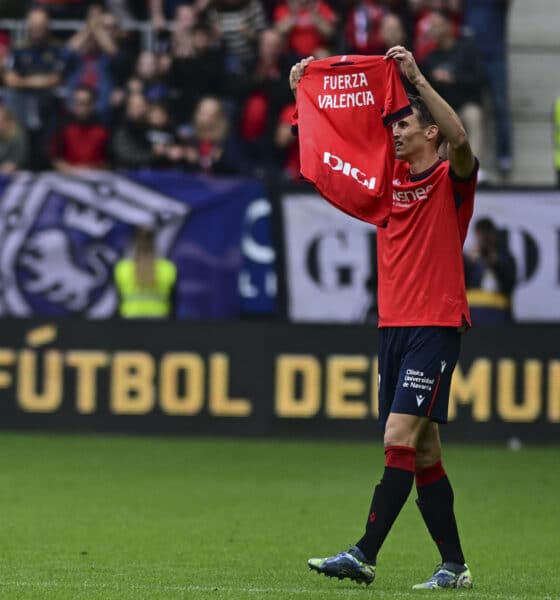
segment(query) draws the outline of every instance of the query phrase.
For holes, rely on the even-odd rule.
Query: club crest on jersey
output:
[[[413,202],[420,201],[428,200],[430,191],[433,187],[433,185],[428,185],[424,187],[417,187],[412,189],[404,190],[393,190],[393,201],[403,204],[409,204]]]
[[[328,165],[334,172],[341,172],[341,174],[352,178],[365,187],[371,190],[375,189],[376,183],[376,177],[369,177],[361,170],[353,166],[348,162],[335,155],[330,152],[326,151],[323,156],[323,163]]]

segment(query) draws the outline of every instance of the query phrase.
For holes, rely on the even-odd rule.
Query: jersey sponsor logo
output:
[[[328,165],[334,172],[340,172],[344,175],[352,178],[365,187],[371,190],[375,189],[376,183],[376,177],[369,177],[362,171],[356,167],[353,166],[348,162],[326,150],[323,156],[323,163]]]
[[[425,396],[416,394],[416,399],[418,407],[420,407],[423,402],[425,398]]]
[[[409,204],[413,202],[426,200],[428,199],[430,190],[433,188],[433,185],[429,185],[424,187],[418,187],[413,189],[407,190],[393,190],[393,201],[403,204]]]

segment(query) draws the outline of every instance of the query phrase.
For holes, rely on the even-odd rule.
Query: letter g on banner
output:
[[[351,287],[354,283],[355,262],[352,256],[353,252],[349,253],[350,245],[347,232],[343,230],[326,232],[310,241],[306,258],[306,263],[308,274],[320,287],[334,289],[342,287]]]

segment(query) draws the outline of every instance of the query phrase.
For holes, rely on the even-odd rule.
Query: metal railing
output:
[[[126,31],[135,31],[139,33],[141,38],[141,44],[144,49],[152,50],[156,47],[157,33],[149,21],[124,20],[119,23],[120,30]],[[25,21],[20,19],[0,19],[0,30],[12,32],[14,45],[19,46],[25,43],[26,39]],[[50,21],[50,29],[54,32],[59,31],[74,32],[83,28],[85,22],[82,20],[65,20],[55,19]]]

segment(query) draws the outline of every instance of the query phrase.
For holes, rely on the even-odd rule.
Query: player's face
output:
[[[425,128],[421,126],[419,121],[415,113],[393,124],[392,129],[396,158],[403,160],[408,160],[425,147],[427,141],[425,135]]]

